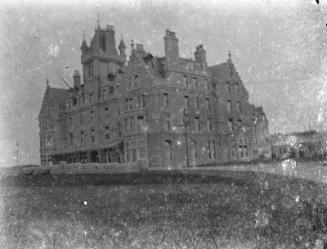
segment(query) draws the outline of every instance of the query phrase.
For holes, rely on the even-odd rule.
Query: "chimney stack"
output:
[[[80,88],[81,82],[81,78],[80,74],[78,70],[75,70],[73,77],[74,87],[75,88]]]

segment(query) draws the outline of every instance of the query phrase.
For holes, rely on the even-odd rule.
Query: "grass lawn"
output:
[[[241,180],[204,178],[193,179],[184,178],[180,181],[173,178],[160,183],[116,184],[79,185],[67,184],[42,184],[18,186],[2,184],[1,190],[1,248],[75,248],[215,248],[307,248],[311,248],[316,238],[317,233],[323,233],[324,225],[316,221],[310,208],[317,203],[326,203],[326,187],[302,180],[292,180],[270,175],[256,174]]]

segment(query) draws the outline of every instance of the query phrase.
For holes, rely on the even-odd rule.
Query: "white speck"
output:
[[[82,203],[86,206],[87,205],[87,201],[85,201]]]
[[[59,53],[59,46],[54,44],[50,44],[48,48],[48,54],[54,57],[57,57]]]
[[[179,139],[177,142],[177,145],[181,145],[181,141]]]
[[[299,202],[300,197],[298,196],[296,196],[295,201],[298,202]]]

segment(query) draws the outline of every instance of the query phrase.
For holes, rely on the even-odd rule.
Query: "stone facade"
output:
[[[178,40],[174,32],[167,30],[164,39],[165,57],[158,57],[146,52],[141,44],[131,44],[131,55],[126,60],[126,44],[121,40],[117,51],[115,43],[115,32],[112,26],[103,29],[98,26],[89,47],[84,39],[81,47],[82,53],[81,60],[83,67],[83,84],[80,75],[76,70],[73,78],[74,86],[67,90],[47,87],[39,117],[40,126],[41,164],[57,163],[61,161],[74,162],[132,162],[146,158],[150,167],[188,167],[219,162],[246,161],[258,158],[263,151],[265,138],[268,134],[268,122],[262,108],[249,104],[247,92],[234,66],[230,54],[227,62],[209,67],[206,60],[206,51],[202,45],[197,46],[193,59],[179,58]]]

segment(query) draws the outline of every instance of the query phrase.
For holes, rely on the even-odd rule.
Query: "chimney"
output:
[[[206,65],[207,61],[206,63],[206,51],[201,43],[200,45],[196,46],[196,50],[194,54],[195,56],[195,61],[201,64],[202,65]]]
[[[75,88],[80,88],[81,82],[81,78],[80,74],[78,70],[75,70],[73,77],[74,87]]]
[[[175,32],[173,32],[168,29],[166,30],[166,34],[164,38],[164,44],[165,50],[166,62],[173,62],[179,59],[179,53],[178,40],[175,34]]]

